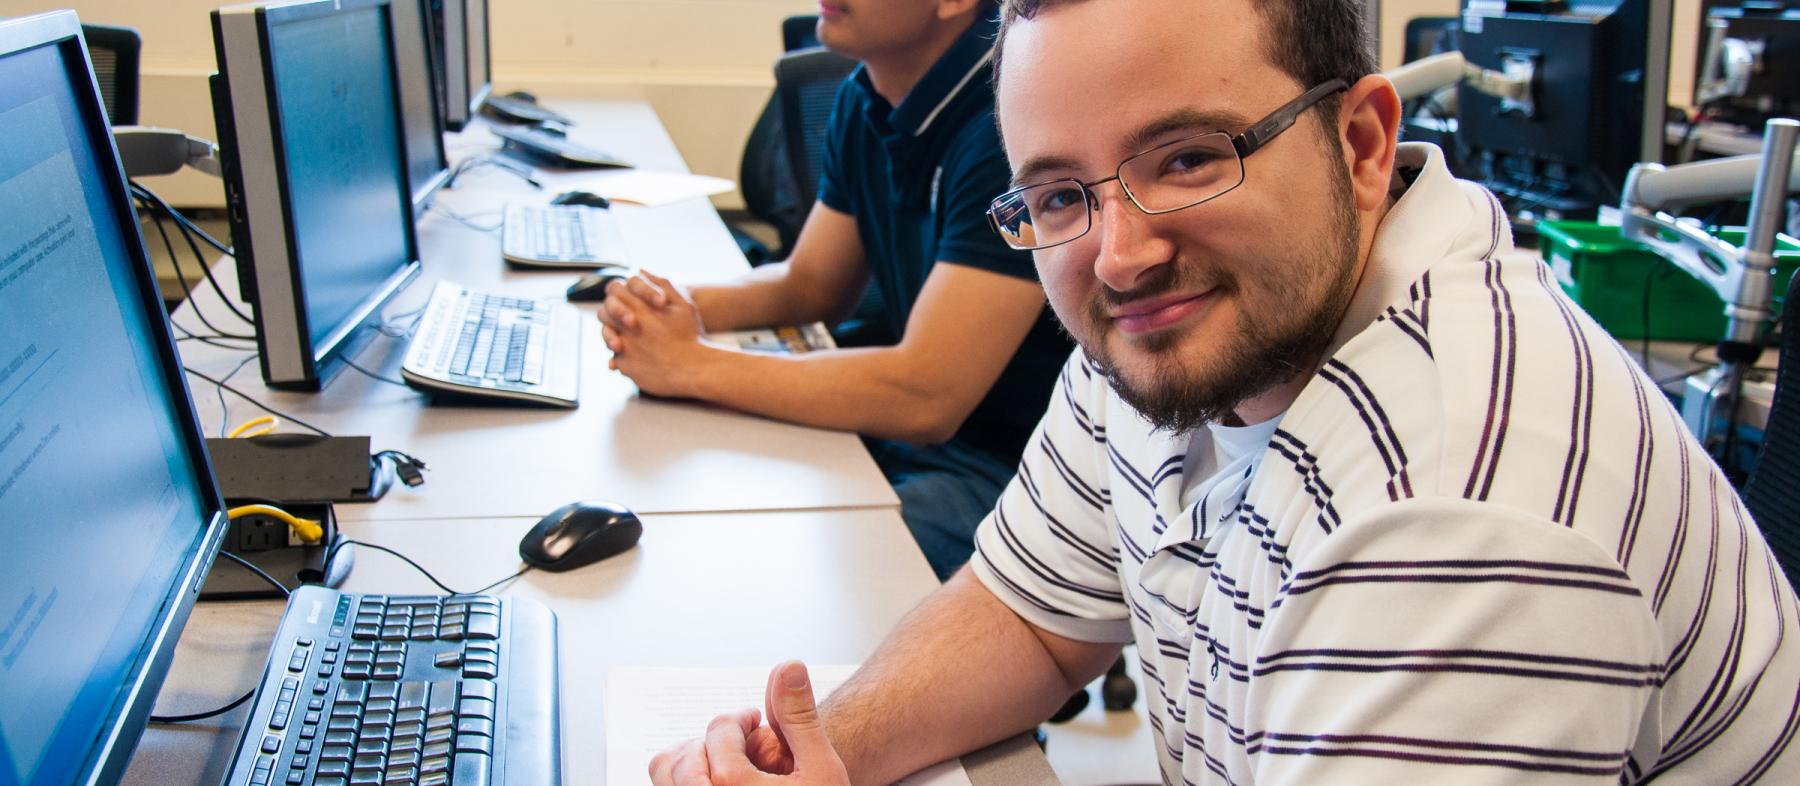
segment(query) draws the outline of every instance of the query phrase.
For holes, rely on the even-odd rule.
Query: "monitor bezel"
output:
[[[193,462],[192,469],[205,503],[205,529],[170,585],[151,630],[118,693],[108,725],[94,742],[89,759],[81,765],[83,783],[114,783],[122,777],[148,720],[183,628],[225,534],[227,520],[192,399],[152,267],[144,245],[136,212],[127,194],[126,179],[104,110],[92,63],[82,38],[79,19],[73,11],[57,11],[0,23],[0,58],[45,46],[56,46],[63,54],[89,140],[99,160],[102,177],[110,181],[111,215],[124,235],[140,303],[146,315],[161,374],[178,408],[185,407],[187,415],[180,424],[181,437]]]
[[[450,165],[444,138],[446,128],[436,86],[438,62],[441,56],[436,50],[428,6],[431,0],[393,0],[390,9],[390,27],[394,41],[394,49],[396,77],[401,79],[400,90],[406,89],[399,62],[402,23],[418,28],[418,38],[424,70],[421,76],[425,94],[424,105],[430,116],[436,171],[422,182],[412,183],[413,158],[410,138],[406,139],[407,147],[406,163],[408,183],[412,190],[414,220],[422,217],[437,192],[450,179]],[[404,136],[409,137],[404,127],[408,117],[408,96],[400,95]]]
[[[393,39],[394,17],[391,0],[294,0],[282,3],[229,6],[213,12],[216,21],[224,13],[249,11],[253,21],[258,56],[255,63],[232,63],[223,55],[229,47],[219,21],[214,22],[221,70],[227,83],[251,76],[259,87],[254,108],[240,104],[234,88],[230,109],[234,137],[242,138],[245,117],[266,123],[273,161],[272,176],[283,236],[273,242],[283,250],[282,260],[272,261],[262,254],[251,254],[251,269],[257,281],[255,315],[265,383],[278,389],[320,391],[336,370],[333,358],[357,345],[356,339],[377,312],[420,273],[412,184],[406,158],[407,142],[401,106],[397,55]],[[388,76],[395,100],[393,108],[397,149],[402,152],[395,171],[401,184],[397,197],[403,204],[406,261],[378,285],[357,307],[319,340],[312,340],[313,320],[308,310],[308,295],[301,276],[301,255],[294,227],[293,194],[289,179],[283,130],[285,122],[276,85],[275,65],[270,48],[272,32],[281,25],[370,8],[379,9],[389,25]],[[269,288],[261,285],[265,265],[281,264],[275,275],[285,281],[288,297],[282,298],[283,320],[292,319],[293,339],[305,350],[285,360],[299,362],[298,377],[272,371],[273,356],[267,330]],[[240,162],[238,174],[244,188],[250,187]],[[254,66],[253,74],[238,70],[247,65]],[[258,237],[256,230],[269,228],[251,226],[251,237]]]

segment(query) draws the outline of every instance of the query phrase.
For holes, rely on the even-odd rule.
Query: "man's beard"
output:
[[[1153,280],[1124,294],[1103,287],[1084,315],[1097,340],[1081,343],[1087,356],[1105,372],[1118,396],[1156,428],[1180,434],[1229,418],[1240,404],[1316,369],[1354,294],[1360,230],[1348,173],[1333,166],[1333,211],[1325,234],[1293,258],[1260,260],[1253,271],[1268,271],[1250,292],[1265,297],[1247,301],[1245,284],[1237,274],[1216,267],[1201,273],[1177,262],[1165,266]],[[1153,357],[1152,368],[1142,379],[1135,379],[1116,365],[1106,346],[1109,306],[1175,291],[1202,291],[1211,287],[1215,296],[1235,298],[1240,324],[1228,335],[1192,339],[1213,342],[1213,361],[1205,368],[1191,368],[1177,352],[1184,334],[1173,330],[1153,334],[1137,341],[1137,349]]]

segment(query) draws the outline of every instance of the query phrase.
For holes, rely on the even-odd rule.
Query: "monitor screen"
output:
[[[298,255],[309,337],[322,353],[363,305],[413,259],[407,229],[412,219],[399,124],[388,11],[383,3],[270,23],[269,53],[290,204],[291,226]]]
[[[0,22],[0,170],[0,355],[0,531],[7,560],[0,584],[0,784],[72,783],[124,765],[167,662],[167,651],[186,611],[184,580],[210,557],[209,525],[217,524],[218,504],[185,388],[178,375],[164,317],[155,301],[140,239],[72,13]],[[45,22],[68,27],[69,39],[43,43]],[[38,45],[20,49],[21,32],[35,24]]]

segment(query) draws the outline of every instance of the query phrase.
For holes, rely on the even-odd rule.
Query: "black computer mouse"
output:
[[[629,279],[634,273],[631,269],[618,267],[608,267],[584,276],[567,289],[567,299],[572,302],[600,302],[606,300],[606,286],[612,281],[617,280],[621,281]]]
[[[549,201],[551,205],[575,205],[606,209],[610,207],[610,200],[600,195],[591,192],[578,190],[560,193]]]
[[[522,560],[533,567],[554,572],[572,570],[616,555],[630,549],[640,538],[643,528],[637,516],[622,505],[610,502],[576,502],[561,507],[545,516],[521,540],[519,550]]]

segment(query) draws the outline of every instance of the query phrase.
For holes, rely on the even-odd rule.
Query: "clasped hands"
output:
[[[761,725],[757,709],[745,709],[712,719],[704,738],[692,740],[658,754],[650,762],[649,773],[655,786],[848,786],[847,769],[828,739],[822,725],[806,666],[791,660],[772,669],[764,692],[768,725]]]
[[[605,298],[598,313],[604,341],[613,354],[608,366],[632,379],[644,393],[668,397],[691,397],[695,395],[692,383],[698,376],[697,367],[710,349],[704,341],[700,314],[687,293],[666,279],[648,272],[641,272],[628,279],[607,283]]]

